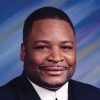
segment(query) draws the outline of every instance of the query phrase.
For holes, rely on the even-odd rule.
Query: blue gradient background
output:
[[[14,78],[18,76],[22,73],[23,68],[23,64],[20,60],[19,58],[20,52],[20,44],[22,41],[22,30],[24,21],[27,16],[34,10],[43,6],[48,6],[46,5],[54,6],[60,8],[66,12],[68,14],[72,21],[75,27],[76,32],[77,44],[77,67],[76,72],[73,77],[75,79],[83,82],[88,83],[100,88],[100,0],[1,0],[0,3],[0,85],[6,84],[8,82]]]

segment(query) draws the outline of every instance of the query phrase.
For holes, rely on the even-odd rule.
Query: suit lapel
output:
[[[22,75],[17,82],[16,85],[17,88],[16,89],[18,100],[41,100],[37,93],[33,87],[27,79],[25,75]]]
[[[72,80],[70,80],[68,86],[68,100],[78,100],[76,96],[76,92],[74,88],[74,85]]]
[[[15,87],[17,96],[18,99],[16,100],[41,100],[39,96],[33,87],[28,80],[25,75],[23,75],[18,79],[17,80],[15,83]],[[70,80],[68,86],[68,100],[79,100],[76,94],[77,90],[76,92],[73,80]]]

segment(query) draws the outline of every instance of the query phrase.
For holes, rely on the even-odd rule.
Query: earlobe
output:
[[[21,45],[20,56],[20,60],[24,62],[25,56],[25,46],[23,42]]]

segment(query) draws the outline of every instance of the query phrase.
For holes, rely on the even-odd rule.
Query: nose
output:
[[[50,54],[48,56],[48,61],[50,62],[59,63],[57,62],[61,62],[65,59],[64,58],[62,54],[60,49],[58,48],[53,48],[50,52]]]

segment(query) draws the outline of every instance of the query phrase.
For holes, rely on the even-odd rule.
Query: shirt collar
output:
[[[58,98],[58,100],[67,100],[68,98],[68,82],[63,85],[60,89],[55,92],[49,90],[41,87],[37,85],[30,80],[28,79],[32,85],[35,89],[39,96],[40,96],[41,100],[55,100],[55,98]]]

